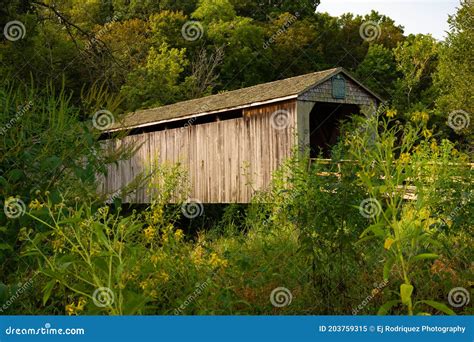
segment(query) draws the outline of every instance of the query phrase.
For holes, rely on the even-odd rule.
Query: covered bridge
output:
[[[377,106],[381,99],[342,68],[335,68],[209,96],[151,109],[142,110],[126,115],[123,121],[114,125],[108,132],[123,130],[130,131],[123,141],[141,147],[131,159],[109,167],[108,174],[103,182],[101,190],[107,194],[114,194],[129,183],[158,155],[160,161],[179,163],[187,170],[191,186],[189,197],[205,203],[249,203],[255,190],[265,188],[269,183],[273,173],[284,160],[290,156],[293,148],[299,144],[309,146],[315,157],[321,149],[325,153],[338,137],[338,122],[349,115],[359,113],[361,106]],[[149,200],[146,191],[142,189],[129,198],[128,202],[145,203]],[[122,140],[110,140],[112,146],[119,146]]]

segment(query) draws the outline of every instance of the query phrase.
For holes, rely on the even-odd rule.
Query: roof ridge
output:
[[[159,108],[163,108],[171,106],[178,104],[191,103],[195,101],[198,101],[218,96],[222,96],[224,94],[229,94],[235,92],[249,90],[253,88],[259,87],[263,85],[269,85],[281,82],[293,80],[300,78],[308,77],[310,75],[314,75],[322,73],[326,73],[330,74],[333,72],[343,70],[342,66],[334,68],[323,70],[313,72],[273,81],[261,83],[254,85],[246,87],[236,89],[232,90],[227,90],[220,93],[207,95],[202,97],[180,101],[173,103],[165,105],[150,108],[140,109],[127,113],[126,116],[128,116],[138,112],[145,112],[158,109]],[[296,92],[288,95],[295,95],[299,93]]]
[[[262,83],[247,87],[223,92],[189,100],[181,101],[166,105],[144,109],[137,110],[127,113],[107,131],[114,131],[122,129],[141,127],[152,125],[161,122],[172,120],[178,120],[197,115],[203,115],[248,107],[271,102],[296,98],[313,87],[325,82],[338,73],[342,73],[350,78],[373,96],[380,99],[377,95],[354,78],[351,74],[341,67],[328,69],[322,70],[274,81]]]

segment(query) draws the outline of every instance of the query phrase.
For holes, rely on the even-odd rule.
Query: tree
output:
[[[319,65],[323,62],[323,57],[318,49],[319,45],[311,45],[317,41],[318,34],[315,24],[311,21],[301,17],[288,13],[283,13],[273,20],[266,26],[266,38],[264,47],[270,50],[269,61],[269,68],[270,72],[268,81],[284,77],[290,77],[307,73],[324,68]]]
[[[439,45],[431,35],[417,34],[419,35],[410,35],[406,41],[398,45],[394,52],[397,65],[397,69],[403,76],[398,79],[397,92],[395,102],[398,107],[411,109],[415,100],[425,106],[432,106],[434,100],[432,75],[437,65]]]
[[[436,85],[439,87],[441,95],[436,102],[436,106],[443,120],[446,121],[451,113],[458,111],[465,111],[465,127],[457,132],[466,139],[465,143],[467,144],[474,131],[473,127],[474,99],[472,95],[472,86],[474,83],[474,58],[472,52],[474,49],[474,6],[472,1],[462,1],[461,6],[456,14],[450,17],[449,21],[451,28],[446,41],[441,48],[439,64],[436,76]],[[472,121],[468,124],[468,117]]]
[[[400,75],[397,71],[397,67],[394,55],[390,49],[378,44],[374,44],[369,47],[367,54],[362,62],[357,68],[356,73],[360,81],[371,89],[375,91],[385,99],[389,99],[393,95],[395,88],[395,82]]]
[[[110,55],[103,53],[99,50],[95,51],[92,45],[85,45],[85,52],[92,49],[91,53],[85,53],[87,63],[88,63],[88,70],[92,70],[91,74],[97,79],[102,79],[116,92],[118,92],[130,73],[144,63],[148,55],[148,51],[152,45],[150,27],[148,23],[140,19],[131,19],[129,20],[112,22],[103,26],[97,26],[95,29],[96,35],[106,46],[110,50]]]
[[[263,21],[273,17],[274,18],[286,12],[304,17],[310,16],[314,14],[321,0],[300,0],[296,1],[288,0],[230,0],[236,10],[238,15],[252,18],[256,20]]]
[[[185,47],[187,42],[182,35],[182,31],[183,25],[190,19],[182,12],[174,12],[166,10],[153,14],[149,18],[149,23],[151,32],[151,40],[155,46],[159,46],[163,43],[166,43],[174,47]]]
[[[192,17],[201,21],[205,32],[205,38],[209,45],[224,46],[224,50],[225,58],[220,69],[220,80],[221,88],[225,90],[239,88],[260,83],[265,81],[264,77],[267,64],[266,60],[258,57],[263,49],[264,39],[264,30],[250,18],[237,16],[231,4],[228,0],[201,0],[197,9],[193,14]]]
[[[172,103],[179,101],[182,96],[179,81],[182,73],[189,62],[185,56],[186,49],[171,48],[164,42],[158,49],[150,48],[146,62],[128,75],[127,80],[121,90],[122,95],[125,97],[128,110],[134,110],[140,108],[144,108],[155,107]]]
[[[236,17],[236,13],[231,3],[227,0],[199,0],[198,6],[192,17],[206,22],[215,21],[231,21]]]
[[[162,0],[158,1],[154,0],[112,0],[112,4],[115,14],[119,14],[125,18],[129,19],[132,18],[137,18],[146,19],[151,15],[163,11],[181,11],[188,15],[196,9],[197,0]]]
[[[218,69],[222,63],[224,58],[224,46],[214,47],[214,50],[209,52],[203,47],[191,63],[191,76],[187,77],[183,85],[188,98],[197,98],[212,94],[213,89],[217,84],[219,78]]]

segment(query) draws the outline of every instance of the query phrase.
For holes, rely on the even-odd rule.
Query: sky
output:
[[[327,12],[333,16],[337,16],[349,12],[362,15],[370,13],[372,9],[393,19],[397,25],[402,25],[405,29],[405,34],[412,34],[421,33],[426,34],[431,33],[435,38],[440,40],[444,39],[449,28],[447,21],[448,15],[456,13],[456,9],[459,5],[459,0],[322,0],[317,10],[319,12]]]

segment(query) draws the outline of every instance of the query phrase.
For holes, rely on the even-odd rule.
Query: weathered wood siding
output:
[[[366,105],[368,106],[376,103],[376,99],[368,92],[351,79],[344,77],[346,84],[346,97],[343,99],[335,99],[332,95],[332,80],[330,79],[310,89],[298,97],[299,100],[317,102],[325,102],[347,104]]]
[[[122,141],[110,141],[116,148],[122,143],[133,143],[141,146],[136,155],[129,160],[109,167],[108,174],[103,183],[102,190],[104,194],[113,194],[130,182],[158,155],[160,162],[166,161],[181,164],[188,173],[191,186],[189,197],[205,203],[248,203],[256,189],[263,189],[269,184],[272,174],[282,162],[289,157],[296,141],[295,131],[296,127],[296,101],[292,100],[243,110],[243,118],[217,121],[210,123],[195,125],[128,136]],[[149,199],[144,188],[135,193],[129,200],[135,203],[147,203]],[[278,119],[273,114],[279,110]]]

